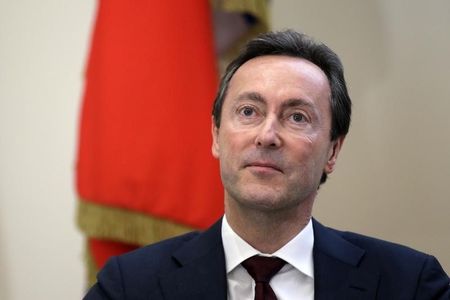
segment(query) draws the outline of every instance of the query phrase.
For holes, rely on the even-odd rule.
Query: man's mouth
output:
[[[276,164],[269,162],[251,162],[247,164],[246,163],[245,168],[250,168],[259,170],[264,171],[276,171],[282,173],[283,173],[282,169]]]

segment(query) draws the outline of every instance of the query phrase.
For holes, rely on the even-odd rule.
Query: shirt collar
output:
[[[278,257],[284,260],[295,268],[309,277],[314,278],[313,265],[313,252],[314,236],[313,232],[312,221],[310,220],[304,229],[285,245],[277,251],[271,255],[263,254],[254,248],[241,238],[230,226],[225,215],[222,221],[222,240],[225,254],[227,274],[237,267],[241,262],[250,257],[255,255],[274,256]]]

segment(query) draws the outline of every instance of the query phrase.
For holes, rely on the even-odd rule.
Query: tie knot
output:
[[[255,256],[249,258],[242,262],[242,265],[256,282],[262,282],[269,283],[270,279],[285,265],[285,261],[277,257],[271,257],[259,256],[255,255]]]

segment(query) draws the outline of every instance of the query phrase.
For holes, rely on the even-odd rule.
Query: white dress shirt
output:
[[[270,284],[277,297],[278,300],[288,300],[292,299],[313,300],[314,296],[313,248],[314,238],[311,219],[303,230],[284,246],[273,254],[264,254],[255,249],[234,232],[228,223],[224,215],[222,223],[222,238],[225,254],[228,289],[228,300],[253,300],[255,291],[255,282],[240,263],[253,255],[276,256],[287,262],[280,271],[271,279]]]

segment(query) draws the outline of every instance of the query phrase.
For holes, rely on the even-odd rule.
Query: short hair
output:
[[[228,90],[230,80],[238,69],[246,62],[257,57],[269,55],[275,55],[295,57],[306,59],[320,68],[325,74],[329,82],[331,93],[330,101],[331,113],[331,122],[330,139],[334,142],[338,137],[347,135],[349,129],[351,117],[351,100],[348,94],[342,64],[337,54],[324,44],[316,41],[307,35],[291,30],[283,30],[285,31],[271,32],[264,33],[249,41],[240,53],[228,66],[221,80],[218,92],[213,105],[212,113],[216,127],[220,128],[222,106]],[[327,178],[327,174],[323,173],[320,183],[324,183]]]

